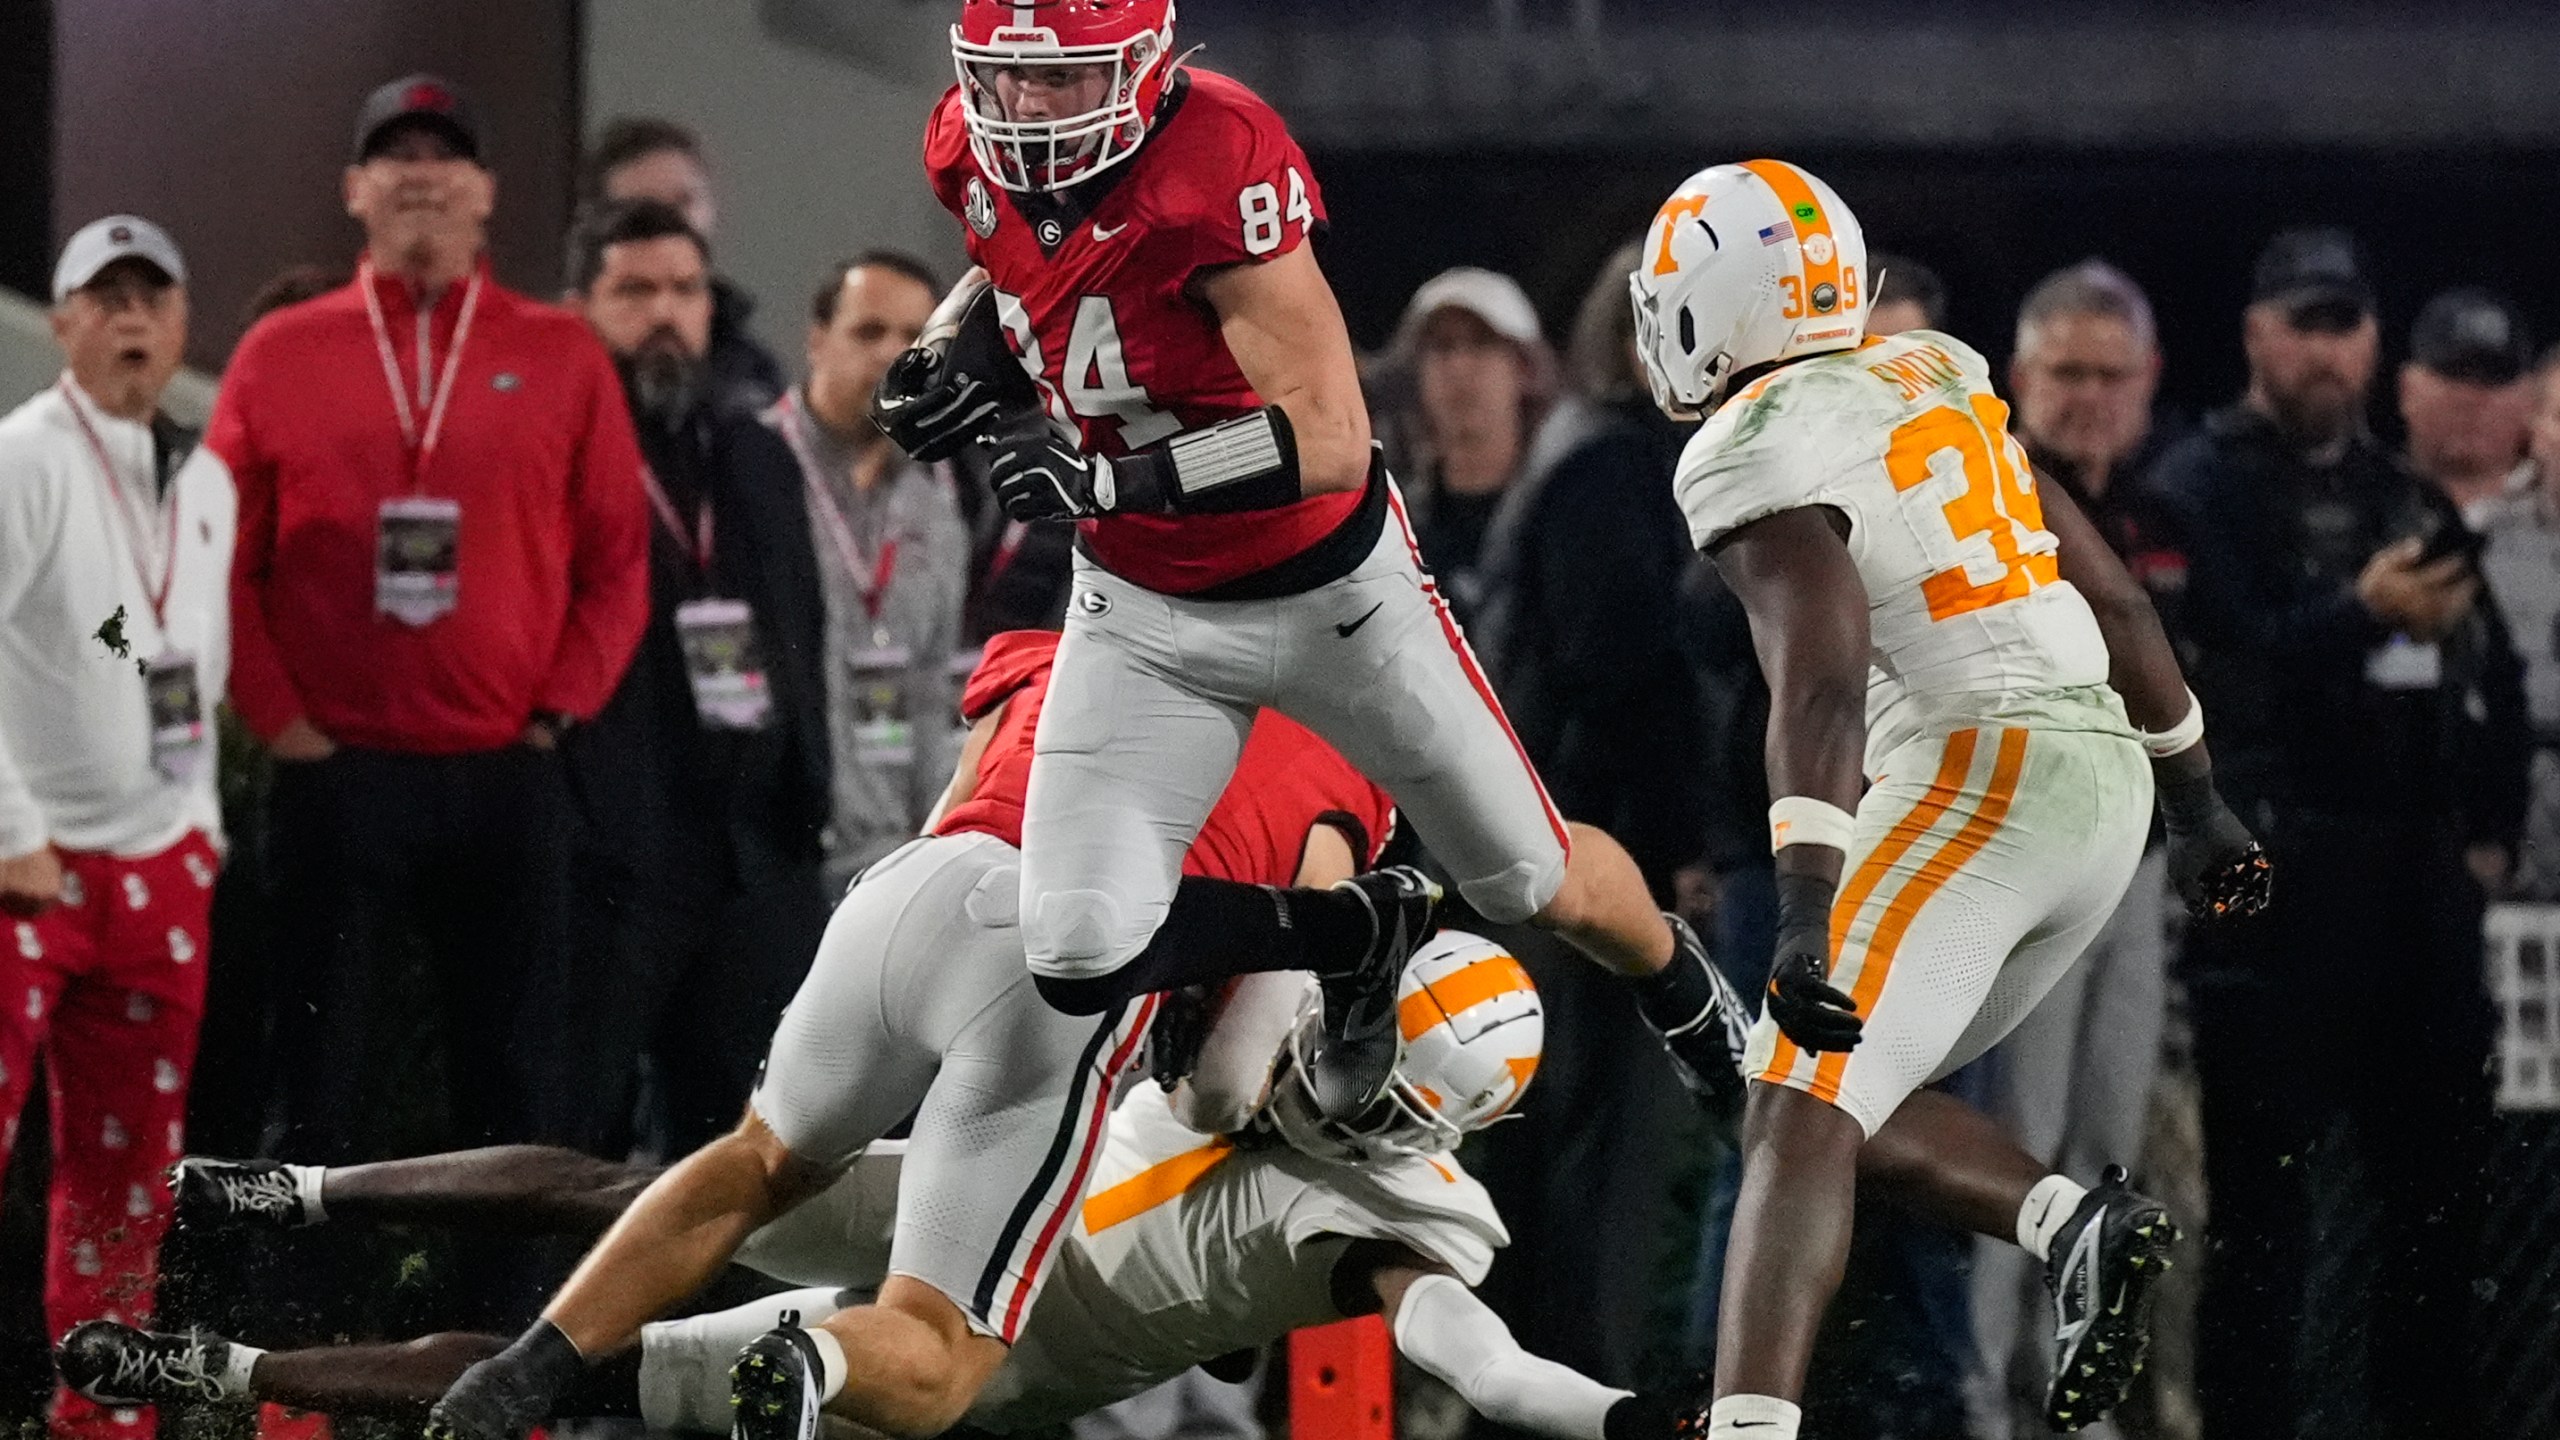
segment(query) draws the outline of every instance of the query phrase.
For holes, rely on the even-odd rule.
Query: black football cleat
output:
[[[1674,965],[1695,964],[1706,974],[1713,994],[1707,1006],[1693,1018],[1671,1029],[1653,1029],[1669,1054],[1679,1079],[1701,1111],[1716,1119],[1738,1115],[1746,1090],[1743,1064],[1751,1020],[1739,994],[1713,962],[1692,927],[1684,919],[1666,912],[1664,916],[1675,938]]]
[[[2123,1167],[2108,1166],[2098,1186],[2087,1193],[2056,1239],[2046,1265],[2046,1280],[2056,1299],[2056,1321],[2045,1410],[2048,1426],[2059,1432],[2075,1432],[2107,1416],[2123,1401],[2145,1363],[2156,1284],[2172,1263],[2171,1252],[2182,1234],[2162,1204],[2129,1189]]]
[[[282,1229],[302,1228],[319,1222],[303,1198],[294,1166],[264,1160],[236,1161],[191,1156],[181,1159],[170,1171],[169,1183],[175,1196],[178,1219],[193,1223],[247,1223]]]
[[[230,1361],[231,1341],[202,1331],[179,1334],[151,1332],[113,1321],[92,1320],[73,1327],[55,1347],[55,1364],[67,1386],[90,1401],[113,1407],[231,1399],[222,1382]]]
[[[789,1323],[748,1343],[731,1367],[732,1440],[818,1440],[822,1429],[823,1363],[806,1330]]]
[[[1329,1120],[1345,1123],[1365,1113],[1385,1092],[1403,1052],[1397,1009],[1404,968],[1411,954],[1434,932],[1442,888],[1415,868],[1396,866],[1362,874],[1332,887],[1356,895],[1368,910],[1372,926],[1370,944],[1353,970],[1320,978],[1323,1004],[1322,1027],[1308,1056],[1309,1078],[1319,1111]]]

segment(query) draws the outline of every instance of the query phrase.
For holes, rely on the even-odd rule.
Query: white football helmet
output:
[[[1658,407],[1675,419],[1696,419],[1720,401],[1735,373],[1759,365],[1854,346],[1862,339],[1872,284],[1862,229],[1829,185],[1787,161],[1755,160],[1704,169],[1683,182],[1653,219],[1630,284],[1639,353]]]
[[[1493,942],[1467,932],[1441,931],[1409,960],[1400,989],[1399,1021],[1406,1048],[1385,1094],[1368,1112],[1349,1122],[1326,1121],[1317,1106],[1304,1057],[1308,1041],[1322,1019],[1312,1004],[1289,1039],[1286,1059],[1265,1112],[1291,1147],[1320,1159],[1355,1161],[1444,1152],[1510,1111],[1535,1074],[1543,1047],[1543,1011],[1535,985],[1517,959]]]

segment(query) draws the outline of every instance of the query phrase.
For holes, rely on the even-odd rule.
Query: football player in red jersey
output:
[[[1235,81],[1176,62],[1171,0],[966,0],[952,36],[960,81],[932,115],[925,144],[928,173],[979,267],[881,387],[875,410],[885,432],[920,458],[973,450],[1014,517],[1079,521],[1079,558],[1057,681],[1040,733],[1025,833],[1021,912],[1029,963],[1053,1006],[1091,1014],[1136,995],[1259,969],[1313,969],[1325,983],[1325,1033],[1310,1066],[1329,1115],[1357,1114],[1378,1095],[1397,1056],[1394,996],[1403,959],[1429,927],[1439,892],[1413,872],[1382,871],[1329,891],[1272,891],[1180,875],[1181,857],[1227,780],[1256,711],[1275,707],[1316,731],[1389,790],[1474,908],[1496,923],[1536,920],[1636,984],[1645,1011],[1695,1084],[1717,1085],[1725,1045],[1702,950],[1656,908],[1630,858],[1610,837],[1557,815],[1420,558],[1393,486],[1376,461],[1350,343],[1333,295],[1307,244],[1325,212],[1310,166],[1272,110]]]

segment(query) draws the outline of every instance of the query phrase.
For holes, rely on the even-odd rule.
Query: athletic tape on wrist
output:
[[[2201,704],[2190,689],[2187,693],[2189,703],[2184,717],[2165,732],[2140,732],[2140,741],[2147,753],[2154,759],[2165,759],[2192,748],[2204,735],[2204,718]]]
[[[1847,853],[1854,836],[1854,817],[1837,806],[1810,797],[1792,795],[1778,798],[1768,809],[1772,854],[1792,845],[1825,845]]]

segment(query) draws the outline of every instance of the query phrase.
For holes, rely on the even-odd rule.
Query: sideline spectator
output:
[[[0,1171],[4,1173],[41,1053],[50,1088],[53,1151],[45,1317],[52,1332],[109,1312],[143,1325],[156,1304],[157,1253],[171,1210],[161,1172],[182,1153],[183,1118],[205,989],[209,923],[221,834],[211,721],[229,670],[228,576],[236,510],[231,488],[216,465],[183,464],[196,438],[158,410],[183,354],[189,321],[184,263],[173,241],[149,221],[117,214],[86,225],[65,246],[54,273],[52,330],[68,361],[62,379],[0,420]],[[128,1410],[120,1417],[62,1389],[53,1400],[53,1435],[147,1437],[153,1422]]]
[[[2011,431],[2025,444],[2038,478],[2065,489],[2147,589],[2164,617],[2175,615],[2185,562],[2166,544],[2138,486],[2165,443],[2152,411],[2161,364],[2151,306],[2137,283],[2104,260],[2091,259],[2044,277],[2021,304],[2009,377],[2014,409]],[[2058,1173],[2095,1175],[2112,1162],[2134,1167],[2141,1156],[2165,1022],[2168,942],[2165,855],[2155,843],[2132,878],[2116,913],[2075,965],[1978,1068],[1976,1100],[2025,1150]],[[2048,1370],[2049,1302],[2039,1266],[2017,1245],[1978,1240],[1973,1245],[1972,1309],[1981,1392],[1973,1397],[1978,1436],[2040,1435]]]
[[[718,211],[709,164],[697,133],[664,117],[628,116],[608,119],[583,162],[580,188],[582,205],[646,199],[657,201],[678,210],[707,245],[717,238]],[[776,357],[750,334],[748,327],[756,302],[735,284],[715,275],[712,280],[713,312],[708,365],[713,399],[720,405],[751,413],[767,408],[784,390],[785,374]]]
[[[1870,336],[1889,336],[1913,329],[1940,329],[1945,321],[1947,290],[1937,272],[1910,257],[1879,251],[1871,256],[1868,268],[1874,286],[1866,332]]]
[[[2532,400],[2526,482],[2488,505],[2479,527],[2485,536],[2481,568],[2490,591],[2509,626],[2523,665],[2528,716],[2535,740],[2526,826],[2511,889],[2517,899],[2560,903],[2560,346],[2544,354],[2527,382]]]
[[[649,1135],[668,1156],[686,1154],[736,1121],[768,1037],[813,955],[828,912],[818,878],[830,778],[818,565],[791,452],[754,416],[714,403],[706,362],[712,309],[708,248],[679,211],[652,200],[609,204],[583,217],[572,244],[573,302],[616,361],[648,464],[642,479],[652,510],[649,619],[629,668],[603,712],[567,737],[564,754],[586,826],[579,847],[579,986],[595,1039],[584,1059],[602,1086],[593,1120],[601,1153],[621,1153],[637,1059],[646,1054],[654,1080]]]
[[[1671,903],[1671,873],[1700,850],[1698,697],[1674,638],[1676,590],[1692,547],[1668,482],[1683,436],[1657,413],[1637,372],[1625,278],[1635,259],[1631,246],[1607,259],[1578,311],[1568,367],[1572,392],[1512,466],[1520,471],[1490,523],[1483,547],[1485,660],[1522,743],[1562,813],[1605,827],[1626,845],[1662,904]],[[1679,1132],[1684,1101],[1625,987],[1544,936],[1510,940],[1535,977],[1547,1010],[1541,1104],[1485,1138],[1491,1164],[1484,1176],[1520,1241],[1497,1262],[1485,1294],[1537,1351],[1621,1380],[1644,1352],[1659,1257],[1626,1237],[1659,1235],[1673,1151],[1661,1137]]]
[[[1392,458],[1423,559],[1462,622],[1473,619],[1485,597],[1483,550],[1492,516],[1527,461],[1532,438],[1556,391],[1555,361],[1528,297],[1509,276],[1464,266],[1432,277],[1410,299],[1390,350],[1392,369],[1409,375],[1413,391],[1409,411],[1389,422],[1403,453]]]
[[[2502,497],[2533,484],[2526,456],[2527,431],[2534,403],[2533,386],[2527,375],[2533,351],[2524,319],[2507,301],[2485,289],[2461,288],[2438,295],[2422,309],[2411,330],[2410,356],[2398,375],[2398,409],[2405,424],[2408,466],[2453,501],[2467,523],[2477,530]]]
[[[807,343],[807,379],[765,415],[798,461],[825,603],[824,676],[833,765],[833,823],[826,874],[827,893],[839,893],[859,871],[919,834],[947,783],[957,749],[957,687],[952,671],[973,552],[948,472],[909,461],[869,420],[871,395],[890,364],[915,341],[942,293],[938,281],[920,261],[890,252],[873,252],[835,266],[814,297]]]
[[[2425,545],[2462,529],[2450,502],[2393,462],[2364,425],[2378,353],[2373,297],[2352,238],[2337,230],[2280,233],[2258,260],[2244,325],[2249,390],[2164,458],[2158,481],[2190,565],[2186,617],[2221,788],[2268,847],[2282,877],[2270,910],[2248,923],[2189,932],[2186,951],[2211,1196],[2210,1258],[2198,1320],[2198,1380],[2208,1440],[2300,1434],[2307,1415],[2334,1433],[2469,1434],[2479,1430],[2471,1332],[2490,1100],[2485,1071],[2491,1036],[2482,982],[2482,884],[2503,868],[2523,801],[2523,716],[2516,659],[2463,554],[2426,559]],[[2326,1413],[2367,1396],[2371,1416]]]
[[[562,980],[567,947],[570,804],[555,746],[565,728],[594,714],[612,692],[647,615],[646,518],[637,448],[611,363],[575,317],[497,285],[483,251],[493,189],[470,106],[444,81],[420,75],[381,87],[362,106],[343,191],[368,240],[352,284],[269,315],[245,336],[224,379],[205,444],[239,486],[242,525],[232,596],[235,708],[277,758],[271,817],[274,934],[285,988],[278,1031],[287,1153],[324,1164],[355,1158],[364,1139],[363,1076],[381,1063],[370,1025],[400,919],[422,931],[439,985],[454,1121],[467,1142],[534,1136],[553,1037],[515,1031],[531,992]]]

